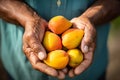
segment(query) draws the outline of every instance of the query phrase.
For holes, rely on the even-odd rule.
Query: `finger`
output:
[[[40,50],[38,54],[39,59],[42,60],[46,58],[47,56],[46,52],[43,46],[42,47],[42,43],[40,46]]]
[[[29,38],[31,39],[27,41],[29,42],[27,42],[29,45],[39,58],[41,60],[45,59],[47,55],[46,56],[46,52],[44,48],[40,42],[39,39],[38,39],[34,36],[30,36]]]
[[[58,76],[58,72],[54,69],[41,62],[39,62],[33,66],[33,68],[45,73],[51,76],[56,77]]]
[[[40,62],[39,58],[35,55],[31,48],[30,49],[27,45],[27,48],[26,45],[23,47],[26,55],[28,59],[32,65],[33,68],[40,71],[45,73],[54,77],[57,77],[58,75],[57,71],[54,69],[41,62]]]
[[[94,49],[95,49],[95,43],[92,43],[89,50],[91,50],[86,54],[84,54],[84,59],[82,63],[78,66],[75,68],[74,72],[77,76],[78,75],[80,74],[88,68],[92,62]]]
[[[78,28],[84,30],[84,26],[86,26],[82,23],[79,22],[81,21],[77,18],[73,18],[71,21],[72,25],[74,28]]]
[[[24,42],[23,46],[23,50],[26,56],[29,60],[32,65],[37,63],[39,60],[35,55],[33,52],[33,50],[29,47],[27,43]]]
[[[72,77],[71,78],[75,76],[74,74],[74,70],[72,69],[71,69],[68,74],[70,76],[68,77]]]
[[[93,28],[85,28],[84,32],[85,32],[84,36],[81,43],[81,49],[83,53],[87,53],[89,50],[91,44],[95,41],[96,35],[96,30]]]
[[[65,76],[64,72],[60,71],[58,71],[59,75],[58,73],[58,79],[60,79],[61,80],[65,78]]]
[[[66,74],[67,74],[68,70],[69,69],[65,68],[61,70]]]

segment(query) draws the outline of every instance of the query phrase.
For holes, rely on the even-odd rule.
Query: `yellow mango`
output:
[[[82,52],[78,49],[71,49],[66,52],[68,53],[70,58],[69,61],[69,66],[74,67],[78,66],[83,60],[83,56]]]
[[[62,43],[60,37],[54,33],[50,32],[51,31],[46,31],[43,39],[43,44],[46,50],[48,51],[52,51],[57,49],[61,49],[62,47]]]
[[[72,29],[69,29],[62,34],[62,42],[63,46],[67,48],[67,49],[71,49],[75,48],[79,46],[84,34],[84,31],[83,30],[71,28]]]
[[[63,50],[54,50],[56,51],[52,51],[48,53],[48,56],[46,60],[44,60],[45,63],[50,66],[56,69],[61,69],[65,68],[68,63],[69,59],[69,55]]]
[[[72,24],[69,20],[64,17],[60,15],[58,16],[54,16],[56,17],[51,18],[48,24],[49,29],[56,34],[60,34],[64,32],[66,30],[72,26]]]

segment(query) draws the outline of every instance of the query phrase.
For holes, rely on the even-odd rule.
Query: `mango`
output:
[[[78,49],[70,49],[72,50],[68,50],[67,53],[68,53],[70,58],[69,61],[69,66],[73,67],[73,68],[79,65],[83,60],[83,56],[82,52]]]
[[[84,31],[79,29],[73,28],[71,28],[72,24],[69,20],[64,17],[60,15],[58,16],[54,16],[56,17],[51,18],[48,24],[49,32],[48,29],[45,33],[43,40],[43,45],[48,53],[47,56],[47,57],[43,62],[49,66],[55,69],[62,69],[66,67],[68,65],[73,68],[74,68],[80,64],[83,60],[83,56],[84,57],[82,53],[78,48],[78,46],[80,46],[81,41],[84,35]]]
[[[45,48],[48,52],[59,49],[62,49],[62,43],[60,37],[54,33],[50,32],[51,31],[46,31],[43,39],[43,44]]]
[[[73,49],[79,46],[84,34],[84,31],[79,29],[78,29],[73,28],[69,29],[62,34],[62,42],[63,46],[67,48],[68,49]]]
[[[65,68],[68,63],[69,59],[69,55],[67,54],[68,53],[63,50],[55,50],[50,52],[49,51],[48,56],[46,60],[44,60],[44,63],[48,64],[47,65],[56,69],[61,69]]]
[[[56,34],[60,34],[64,32],[66,30],[72,26],[72,24],[69,20],[64,17],[59,15],[60,16],[56,16],[50,19],[49,23],[48,21],[48,26],[50,30]]]

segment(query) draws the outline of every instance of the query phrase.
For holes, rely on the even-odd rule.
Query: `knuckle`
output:
[[[30,39],[33,35],[33,33],[31,32],[27,32],[24,36],[24,38]]]
[[[32,42],[33,49],[37,49],[38,48],[38,44],[34,42],[33,44]]]
[[[92,34],[96,34],[96,30],[93,26],[91,29],[90,27],[90,30]]]
[[[24,53],[28,53],[28,51],[25,45],[24,44],[22,48]]]
[[[36,52],[37,52],[41,49],[40,48],[39,44],[34,42],[35,43],[30,44],[32,45],[32,49]]]
[[[27,57],[30,57],[30,53],[33,51],[29,48],[24,48],[23,46],[23,51]]]

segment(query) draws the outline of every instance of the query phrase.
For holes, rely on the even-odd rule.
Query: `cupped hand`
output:
[[[46,22],[43,18],[37,17],[34,21],[34,19],[31,21],[26,22],[24,35],[23,36],[23,50],[26,56],[30,62],[33,68],[39,70],[39,71],[47,74],[51,76],[56,77],[60,79],[62,79],[66,76],[65,75],[64,71],[60,70],[59,71],[55,69],[50,67],[43,63],[43,61],[47,56],[46,52],[43,46],[42,45],[42,41],[44,34],[46,28],[48,24],[47,21]]]
[[[79,75],[80,74],[88,68],[92,62],[93,56],[93,55],[95,48],[96,42],[95,44],[96,38],[96,29],[95,29],[93,24],[92,24],[88,18],[81,16],[79,17],[74,18],[70,21],[73,23],[73,27],[84,30],[84,36],[81,42],[81,43],[80,47],[79,47],[82,52],[83,52],[84,58],[83,62],[81,64],[74,68],[70,69],[68,73],[70,77],[74,77],[75,75]]]

